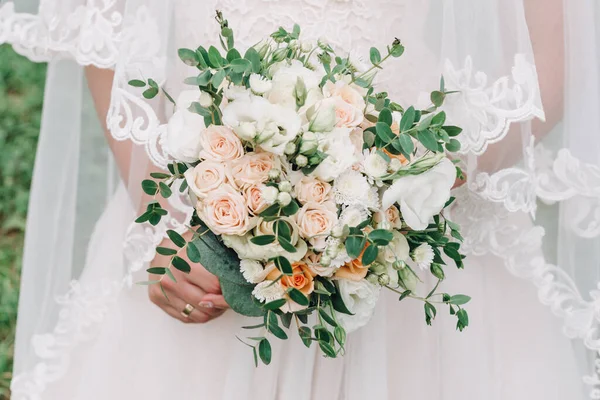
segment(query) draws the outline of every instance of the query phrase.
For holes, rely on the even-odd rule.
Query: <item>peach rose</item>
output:
[[[275,167],[276,161],[273,155],[269,153],[255,153],[251,152],[238,159],[231,162],[228,171],[230,182],[233,182],[235,187],[239,189],[244,189],[250,186],[256,186],[267,181],[269,172],[273,168]]]
[[[244,190],[243,194],[248,208],[253,215],[257,215],[265,209],[267,208],[267,204],[263,197],[261,187],[259,186],[253,185]]]
[[[388,222],[390,224],[390,228],[395,228],[400,229],[402,226],[402,222],[400,216],[400,212],[396,206],[392,205],[384,212],[379,212],[374,215],[374,221],[378,224],[384,221]]]
[[[332,97],[339,96],[343,101],[357,109],[358,109],[362,112],[366,105],[364,98],[359,92],[346,82],[339,80],[334,83],[330,81],[327,82],[323,88],[323,93],[325,97]]]
[[[300,291],[308,298],[315,288],[314,279],[315,274],[305,262],[297,262],[292,264],[292,276],[285,276],[280,279],[279,283],[284,291],[290,288],[294,288]],[[289,296],[285,295],[284,297],[289,301],[280,309],[285,312],[294,312],[306,308],[289,299]],[[266,280],[276,280],[281,274],[280,270],[276,269],[267,275]],[[264,268],[269,268],[269,263],[268,265]]]
[[[196,208],[198,215],[215,234],[232,235],[245,235],[253,226],[255,219],[251,218],[243,196],[228,184],[224,184],[217,189],[208,193],[206,197],[197,203]]]
[[[297,184],[294,189],[294,193],[302,205],[310,202],[321,203],[332,199],[332,189],[331,185],[316,178],[304,176]]]
[[[325,267],[320,264],[320,259],[323,253],[315,253],[309,250],[304,258],[304,260],[311,269],[314,274],[321,276],[327,277],[331,277],[337,268],[337,267],[333,266]]]
[[[337,278],[346,279],[354,281],[360,281],[365,278],[368,272],[369,267],[362,264],[362,256],[364,252],[364,248],[360,255],[357,259],[352,260],[344,265],[337,270],[334,276]]]
[[[298,212],[295,217],[299,230],[301,236],[309,240],[309,241],[317,251],[325,248],[327,235],[330,233],[337,220],[336,207],[334,203],[330,202],[326,202],[322,204],[311,202],[305,204]]]
[[[206,197],[207,193],[216,189],[226,181],[226,170],[224,164],[212,161],[203,161],[195,167],[187,170],[184,174],[189,187],[196,196],[201,199]]]
[[[202,132],[200,142],[202,149],[199,155],[200,158],[214,161],[229,161],[239,159],[244,155],[244,151],[242,143],[238,137],[232,130],[225,126],[211,125]]]

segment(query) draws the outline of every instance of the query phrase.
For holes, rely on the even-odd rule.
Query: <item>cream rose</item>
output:
[[[323,88],[323,93],[325,97],[332,97],[339,96],[343,101],[357,109],[363,111],[366,105],[364,98],[359,92],[346,82],[342,80],[339,80],[334,83],[330,81],[327,82]]]
[[[311,202],[305,204],[298,212],[295,217],[299,229],[300,235],[308,240],[313,246],[315,250],[321,250],[325,248],[327,236],[331,231],[337,220],[336,207],[334,203],[328,202],[322,204]]]
[[[201,200],[197,203],[196,208],[198,215],[215,234],[226,235],[244,235],[253,227],[254,219],[250,217],[245,201],[242,195],[234,189],[229,184],[225,184],[218,188],[208,193],[205,198]]]
[[[309,251],[306,255],[304,259],[306,263],[312,270],[314,274],[321,276],[327,277],[331,277],[337,269],[337,267],[331,265],[327,267],[320,264],[321,254],[317,254],[311,251]]]
[[[233,131],[226,126],[211,125],[202,133],[200,141],[202,148],[199,155],[201,158],[214,161],[229,161],[238,159],[242,157],[244,153],[244,150],[241,141]]]
[[[378,225],[384,222],[388,223],[390,228],[394,228],[399,229],[402,227],[402,223],[399,210],[396,206],[392,205],[387,209],[383,212],[378,212],[374,214],[374,220]]]
[[[400,210],[406,224],[413,229],[422,230],[427,227],[432,217],[441,211],[450,196],[450,191],[456,179],[456,169],[452,162],[444,157],[428,171],[418,175],[411,175],[399,178],[383,193],[382,204],[385,210],[396,202],[400,203]]]
[[[332,199],[332,186],[328,183],[312,177],[304,177],[295,185],[294,192],[297,199],[302,205],[310,202],[319,203],[324,203],[324,202]]]
[[[318,102],[313,106],[316,114],[314,115],[319,115],[320,110],[328,110],[333,108],[335,115],[335,127],[342,128],[350,128],[352,129],[357,127],[364,121],[364,115],[362,109],[359,109],[346,102],[339,96],[326,98]],[[306,117],[310,117],[313,113],[309,110]]]
[[[206,197],[207,193],[218,188],[226,181],[226,170],[224,164],[212,161],[203,161],[195,167],[187,170],[184,175],[190,189],[198,198],[202,199]]]
[[[266,201],[263,196],[261,186],[253,185],[244,190],[243,194],[248,208],[253,215],[256,215],[263,211],[268,205]]]
[[[267,181],[269,172],[276,164],[276,160],[272,154],[268,153],[247,153],[242,157],[230,163],[230,167],[228,171],[230,182],[233,182],[235,187],[239,189],[244,189],[250,186],[256,186]]]
[[[254,237],[251,233],[243,236],[231,235],[222,235],[223,242],[226,246],[231,248],[237,253],[240,258],[266,261],[279,256],[284,256],[291,262],[295,262],[299,261],[305,256],[308,249],[307,245],[303,240],[299,240],[294,244],[296,251],[292,253],[287,252],[281,248],[281,246],[277,244],[273,244],[265,246],[259,246],[249,241]]]

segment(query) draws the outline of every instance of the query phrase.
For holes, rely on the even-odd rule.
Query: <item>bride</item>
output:
[[[598,281],[596,236],[576,235],[563,224],[565,215],[575,216],[579,222],[598,217],[592,212],[598,183],[596,140],[583,135],[576,144],[577,132],[600,132],[598,26],[599,9],[590,3],[553,0],[218,0],[38,0],[0,5],[0,39],[35,61],[49,61],[46,101],[31,197],[23,271],[12,394],[14,400],[94,399],[316,399],[555,400],[600,398],[600,379],[592,361],[600,343],[596,338],[597,316],[594,305],[579,293],[592,290]],[[419,103],[422,92],[436,88],[442,73],[448,86],[460,91],[455,113],[464,127],[462,149],[469,182],[456,190],[459,200],[451,214],[463,227],[468,254],[465,271],[450,272],[446,291],[472,295],[470,328],[455,333],[452,320],[441,314],[431,328],[422,323],[422,308],[386,292],[369,324],[349,337],[346,357],[327,360],[295,339],[277,343],[271,365],[255,368],[249,350],[234,337],[253,321],[228,311],[216,278],[199,266],[167,288],[170,302],[153,286],[149,290],[134,283],[147,280],[146,269],[163,261],[153,251],[165,239],[165,229],[180,229],[191,211],[183,195],[173,198],[168,206],[177,217],[156,227],[131,223],[147,202],[138,185],[149,172],[165,166],[171,151],[165,121],[173,111],[162,99],[148,104],[127,82],[141,77],[157,79],[172,95],[183,90],[179,83],[190,72],[175,59],[176,48],[211,43],[218,25],[212,20],[216,8],[222,10],[244,45],[250,46],[280,26],[302,25],[306,38],[326,40],[334,46],[367,55],[370,43],[381,46],[398,36],[406,46],[406,54],[379,77],[403,104]],[[548,202],[565,201],[558,206],[536,205],[536,194]],[[565,147],[554,160],[546,148],[554,146]],[[534,135],[547,146],[534,149]],[[542,239],[545,222],[548,240]]]

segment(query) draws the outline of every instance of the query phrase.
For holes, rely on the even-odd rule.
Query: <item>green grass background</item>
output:
[[[42,64],[35,64],[18,55],[7,45],[0,45],[0,52],[0,400],[8,400],[10,396],[8,389],[11,377],[15,322],[17,310],[21,259],[29,191],[41,116],[46,66]]]

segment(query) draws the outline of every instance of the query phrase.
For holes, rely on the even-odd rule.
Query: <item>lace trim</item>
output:
[[[545,261],[542,252],[542,239],[545,232],[541,226],[533,226],[527,229],[511,222],[511,217],[522,220],[523,214],[513,213],[501,205],[486,201],[464,188],[459,188],[457,194],[459,207],[454,207],[450,210],[451,218],[461,224],[462,232],[465,238],[463,249],[464,253],[480,256],[491,254],[503,260],[507,270],[517,277],[531,281],[538,288],[538,296],[542,304],[549,306],[553,313],[563,320],[563,332],[569,339],[580,339],[585,347],[595,354],[600,355],[600,285],[589,293],[590,300],[585,299],[568,273],[561,268]],[[593,387],[589,394],[591,399],[600,399],[600,361],[597,361],[593,370],[583,378],[583,382]]]
[[[14,12],[14,4],[10,2],[0,7],[0,43],[4,42],[12,44],[15,50],[21,54],[35,61],[48,61],[56,57],[67,57],[75,59],[80,65],[93,65],[103,68],[112,68],[118,59],[120,44],[123,38],[123,17],[117,0],[87,0],[86,4],[75,7],[68,15],[58,10],[60,2],[42,0],[38,15]]]
[[[487,75],[481,71],[474,71],[471,57],[467,57],[462,69],[457,69],[450,60],[445,60],[444,75],[447,90],[455,90],[460,92],[448,97],[444,105],[453,123],[464,128],[462,134],[458,138],[461,143],[461,154],[471,153],[477,155],[483,154],[487,149],[488,145],[502,140],[508,132],[511,123],[529,120],[536,117],[544,120],[544,113],[540,106],[539,88],[536,69],[534,64],[528,62],[524,54],[515,54],[511,77],[505,75],[489,85]]]
[[[163,239],[168,237],[165,232],[170,228],[182,233],[186,229],[185,224],[176,218],[163,219],[157,226],[133,223],[128,227],[123,248],[123,255],[127,271],[121,280],[105,280],[86,283],[75,280],[70,283],[70,289],[67,294],[56,299],[60,307],[57,324],[51,333],[39,334],[31,338],[31,344],[38,361],[33,367],[14,377],[11,384],[12,398],[16,400],[39,400],[49,385],[65,376],[71,364],[71,352],[79,345],[94,339],[100,325],[104,320],[113,304],[117,302],[119,294],[124,290],[132,286],[134,273],[143,270],[155,256],[155,249]],[[183,215],[182,221],[189,221],[193,210],[190,205],[187,193],[179,193],[179,183],[174,185],[174,195],[168,201],[172,210]]]

